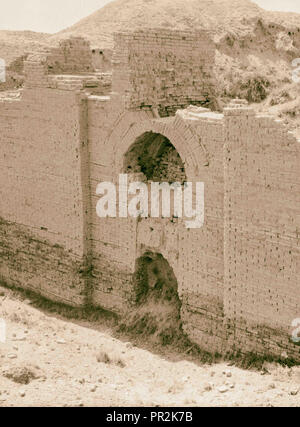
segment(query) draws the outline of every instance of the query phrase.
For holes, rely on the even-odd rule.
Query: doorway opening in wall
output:
[[[171,345],[183,337],[181,317],[180,319],[181,302],[178,295],[178,284],[174,273],[168,262],[160,253],[147,252],[137,260],[135,273],[133,277],[134,304],[130,313],[121,327],[122,330],[136,335],[149,337],[149,340],[164,345]]]
[[[182,184],[187,181],[184,164],[179,154],[169,140],[161,134],[150,132],[146,132],[139,137],[133,144],[125,155],[124,162],[124,173],[131,174],[138,174],[138,176],[141,181],[166,182],[170,183],[179,182]]]

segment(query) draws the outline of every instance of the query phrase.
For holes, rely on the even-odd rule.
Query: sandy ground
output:
[[[173,351],[156,354],[127,342],[112,337],[110,330],[104,327],[65,320],[54,315],[33,307],[29,300],[22,300],[16,293],[0,288],[0,318],[5,319],[7,328],[7,338],[5,343],[0,343],[0,406],[291,406],[300,406],[300,367],[289,368],[270,364],[265,366],[264,372],[245,370],[223,363],[212,365],[201,365],[182,356],[174,357]]]

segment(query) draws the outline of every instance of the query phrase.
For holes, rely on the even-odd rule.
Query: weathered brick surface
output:
[[[178,109],[192,102],[199,104],[213,83],[207,76],[210,72],[213,59],[213,50],[204,33],[190,34],[165,31],[118,35],[114,58],[113,91],[109,96],[96,96],[85,87],[86,79],[97,79],[96,74],[48,75],[47,56],[30,56],[26,62],[27,82],[21,98],[0,101],[1,145],[0,155],[1,201],[0,207],[1,279],[9,283],[35,290],[50,298],[73,304],[87,303],[125,314],[134,301],[133,276],[139,259],[147,252],[159,253],[167,260],[177,279],[184,331],[196,342],[209,351],[251,351],[281,355],[283,351],[299,361],[299,348],[291,342],[291,321],[300,317],[300,248],[299,244],[300,216],[300,142],[279,123],[267,117],[258,117],[243,101],[235,101],[224,110],[224,116],[196,106]],[[96,213],[96,186],[103,181],[118,182],[119,174],[125,172],[128,165],[128,154],[135,143],[144,139],[170,142],[174,148],[167,160],[176,162],[165,169],[178,175],[178,165],[184,165],[186,180],[205,183],[205,223],[201,229],[188,230],[182,219],[147,219],[99,218]],[[173,80],[166,73],[170,63],[173,68]],[[202,84],[194,84],[197,74]],[[141,172],[134,169],[132,178]]]
[[[57,244],[53,245],[29,227],[5,221],[0,219],[0,280],[9,285],[30,290],[36,292],[49,299],[71,305],[79,306],[85,303],[86,287],[84,275],[84,265],[81,257],[73,255]]]
[[[214,86],[213,71],[215,51],[213,43],[205,31],[195,33],[180,31],[173,32],[166,30],[145,30],[135,32],[131,34],[117,34],[115,38],[116,47],[113,58],[114,70],[113,91],[123,94],[128,108],[138,108],[142,106],[153,106],[159,109],[162,115],[168,115],[178,109],[190,104],[203,105],[214,105]]]
[[[105,49],[96,47],[92,47],[92,61],[94,68],[104,73],[106,72],[110,72],[112,68],[112,60],[113,50],[111,49]]]
[[[16,284],[37,289],[44,289],[43,294],[56,295],[56,300],[60,298],[77,303],[81,298],[82,286],[70,290],[70,298],[63,289],[69,287],[68,283],[62,284],[62,273],[54,274],[61,253],[53,249],[53,266],[49,260],[42,263],[43,252],[34,251],[34,245],[26,244],[24,239],[22,246],[22,255],[20,259],[18,242],[13,238],[15,231],[15,224],[22,226],[22,237],[27,233],[29,241],[33,238],[39,248],[47,248],[47,258],[51,245],[58,245],[64,248],[66,262],[73,272],[72,262],[79,264],[85,260],[84,191],[82,174],[82,164],[84,151],[83,144],[82,104],[79,96],[71,92],[56,91],[45,89],[25,90],[20,100],[0,102],[0,123],[1,128],[0,173],[0,217],[13,224],[7,230],[8,236],[12,235],[13,241],[8,245],[9,237],[2,242],[8,258],[1,258],[0,274],[10,282],[14,276]],[[71,287],[74,280],[74,273],[70,274],[66,273],[65,276]],[[37,270],[35,280],[25,272],[29,267],[31,272]],[[24,272],[21,267],[21,259],[24,258]],[[11,267],[19,264],[17,270]],[[87,163],[83,169],[89,170]],[[14,260],[14,243],[16,252]],[[48,279],[53,276],[53,280]]]
[[[265,348],[273,352],[275,344],[278,340],[277,331],[287,335],[291,333],[291,321],[299,317],[300,309],[299,270],[300,248],[299,234],[300,220],[300,143],[294,136],[284,130],[282,125],[269,117],[256,117],[252,110],[233,104],[226,109],[226,121],[227,135],[225,148],[225,298],[226,316],[238,322],[242,319],[246,319],[254,333],[259,334],[261,330],[270,330],[261,334],[266,343]],[[235,339],[243,341],[243,330],[237,330]],[[253,346],[250,340],[244,340],[243,347]]]
[[[58,48],[53,48],[47,58],[47,68],[49,73],[54,74],[60,74],[67,73],[71,74],[83,72],[90,72],[94,71],[94,67],[93,63],[92,52],[88,41],[80,37],[71,37],[70,39],[62,40]]]

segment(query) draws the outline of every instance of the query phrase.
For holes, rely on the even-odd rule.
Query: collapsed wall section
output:
[[[52,49],[47,58],[47,62],[48,72],[51,74],[64,74],[87,73],[94,71],[92,52],[88,41],[81,37],[73,37],[61,41],[58,47]]]
[[[112,68],[112,60],[113,50],[104,48],[106,49],[96,47],[92,47],[91,51],[92,53],[92,62],[95,69],[104,73],[107,72],[111,72]]]
[[[25,88],[48,88],[72,91],[82,90],[90,94],[105,95],[111,91],[111,71],[101,72],[104,70],[96,70],[93,63],[92,53],[89,43],[85,40],[79,37],[74,37],[70,39],[62,41],[58,47],[28,55],[24,61]]]
[[[113,91],[123,95],[128,109],[145,107],[149,106],[158,110],[161,116],[173,115],[177,109],[186,107],[191,104],[213,107],[215,102],[214,89],[214,74],[213,70],[215,53],[214,45],[205,31],[191,32],[146,29],[130,33],[118,33],[115,37],[116,46],[113,57]]]

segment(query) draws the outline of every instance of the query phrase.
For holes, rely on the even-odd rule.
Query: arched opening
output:
[[[152,132],[146,132],[139,137],[129,149],[124,158],[124,164],[123,168],[125,173],[143,174],[146,181],[163,182],[170,182],[168,183],[178,182],[183,183],[187,181],[184,164],[179,154],[175,148],[167,138],[161,134]]]
[[[136,272],[133,277],[134,305],[123,329],[138,335],[146,336],[153,341],[165,345],[171,344],[182,337],[182,325],[180,317],[181,303],[178,294],[178,285],[177,280],[173,271],[167,260],[161,254],[148,251],[136,261]]]

